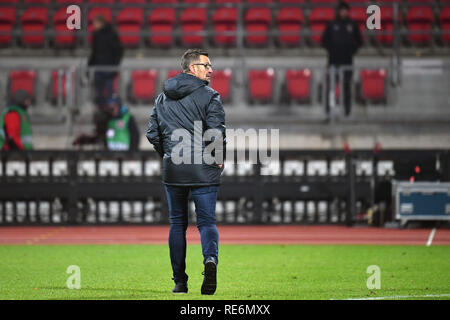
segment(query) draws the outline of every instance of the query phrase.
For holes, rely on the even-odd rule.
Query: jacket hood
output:
[[[174,100],[178,100],[183,98],[199,88],[207,85],[207,82],[200,79],[193,75],[184,73],[181,73],[176,76],[165,81],[164,86],[164,91],[165,95]]]

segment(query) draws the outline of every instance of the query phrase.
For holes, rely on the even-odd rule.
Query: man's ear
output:
[[[192,63],[189,67],[189,71],[193,74],[195,74],[195,67]]]

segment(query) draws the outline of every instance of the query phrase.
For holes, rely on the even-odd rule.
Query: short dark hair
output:
[[[192,62],[198,61],[200,56],[203,55],[208,57],[208,53],[206,50],[202,49],[188,49],[183,55],[181,59],[181,65],[182,69],[184,72],[189,71],[189,67]]]
[[[350,10],[350,6],[348,5],[349,4],[343,1],[342,1],[340,2],[339,2],[337,6],[337,10],[346,9],[346,10]]]

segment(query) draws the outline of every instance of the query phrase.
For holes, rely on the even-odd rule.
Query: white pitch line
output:
[[[430,294],[426,295],[415,295],[395,296],[376,297],[356,298],[350,298],[345,300],[376,300],[395,299],[416,298],[424,298],[431,297],[435,298],[442,297],[450,297],[450,294]]]
[[[436,228],[433,228],[430,233],[426,246],[430,246],[432,243],[436,230]]]

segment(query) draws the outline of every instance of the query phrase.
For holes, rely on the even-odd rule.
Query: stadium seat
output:
[[[249,92],[249,102],[252,103],[256,101],[263,102],[268,102],[272,101],[273,97],[274,72],[273,68],[269,68],[264,70],[250,70],[248,74]]]
[[[126,47],[135,47],[139,46],[140,40],[140,30],[144,21],[143,20],[143,8],[125,8],[120,11],[117,16],[116,21],[118,26],[119,38],[122,44]]]
[[[24,0],[24,3],[29,4],[48,4],[52,1],[50,0]]]
[[[310,101],[311,95],[311,78],[312,74],[310,69],[303,69],[297,70],[293,69],[289,69],[285,71],[286,86],[287,92],[289,99],[293,100],[302,101],[302,102],[306,101]]]
[[[119,0],[119,3],[128,4],[128,3],[131,4],[144,4],[148,2],[145,0]]]
[[[381,14],[381,28],[379,32],[376,37],[379,43],[385,45],[392,45],[393,41],[394,18],[393,8],[388,6],[383,6],[380,8]],[[399,10],[397,18],[398,24],[400,25],[402,21],[401,11]]]
[[[182,3],[186,3],[197,4],[206,3],[206,4],[210,2],[209,0],[181,0]]]
[[[304,3],[308,0],[279,0],[279,3],[284,4],[299,4]]]
[[[304,22],[303,11],[299,8],[292,8],[286,7],[279,10],[277,17],[278,29],[280,33],[278,38],[278,42],[282,45],[286,45],[290,46],[295,45],[299,45],[301,40],[301,36],[300,34],[303,22]],[[295,33],[293,34],[286,34],[288,33]]]
[[[225,46],[234,45],[236,40],[236,36],[224,34],[224,32],[229,32],[236,31],[237,15],[237,8],[227,8],[220,8],[215,11],[212,18],[214,29],[214,42],[216,45]]]
[[[174,40],[172,34],[176,20],[175,11],[173,8],[155,8],[150,14],[148,19],[150,26],[150,32],[152,33],[149,40],[151,45],[167,47],[173,45]]]
[[[20,89],[24,90],[28,92],[34,101],[35,95],[35,90],[36,72],[32,70],[12,70],[9,75],[9,97],[13,96],[16,91]]]
[[[181,43],[185,46],[201,46],[204,41],[204,35],[200,34],[192,34],[195,33],[202,32],[205,30],[205,26],[207,19],[207,13],[205,8],[198,8],[194,7],[185,9],[181,14],[180,19],[182,35],[181,39]]]
[[[16,4],[20,2],[20,0],[0,0],[0,3],[12,4]]]
[[[407,22],[409,35],[408,38],[411,44],[425,44],[429,43],[431,38],[430,33],[431,29],[431,25],[434,19],[433,14],[431,7],[420,6],[422,7],[410,7],[407,13],[406,22]]]
[[[442,37],[441,38],[444,43],[450,43],[450,6],[448,6],[442,8],[439,16],[439,20],[442,33]]]
[[[66,23],[68,15],[65,7],[58,9],[53,16],[53,21],[54,29],[56,33],[54,39],[54,45],[58,47],[70,47],[74,46],[76,42],[75,31],[68,29]]]
[[[254,8],[248,9],[245,15],[244,22],[245,20],[245,28],[247,33],[245,38],[247,45],[252,46],[267,46],[269,38],[268,36],[268,32],[271,22],[271,10],[268,8],[257,7],[259,8]],[[250,34],[254,32],[256,34]]]
[[[231,69],[227,69],[223,70],[214,70],[212,74],[211,82],[210,86],[214,89],[219,92],[222,101],[224,102],[229,101],[231,94],[231,85],[232,73]]]
[[[172,69],[174,70],[169,70],[167,75],[167,79],[169,79],[183,72],[181,71],[183,70]]]
[[[311,39],[312,43],[316,45],[320,44],[323,31],[324,31],[328,22],[333,20],[335,16],[335,12],[334,8],[328,7],[316,7],[312,9],[308,19],[311,31]]]
[[[58,4],[74,4],[79,5],[83,3],[85,1],[83,0],[56,0],[54,1]]]
[[[0,7],[0,32],[3,34],[0,34],[0,46],[9,46],[12,42],[12,31],[14,26],[16,22],[16,9],[13,7]]]
[[[115,3],[115,0],[87,0],[88,3],[99,4],[111,4]]]
[[[130,100],[137,102],[151,102],[151,100],[155,98],[156,86],[157,74],[157,70],[134,70],[131,74],[131,81]]]
[[[378,102],[386,100],[386,70],[382,69],[372,70],[366,69],[360,70],[361,88],[361,98],[365,101],[378,101]]]
[[[22,44],[29,46],[40,47],[44,45],[45,40],[44,35],[44,31],[46,27],[48,19],[48,9],[45,7],[28,7],[23,13],[21,17],[22,31],[23,31],[22,40]]]
[[[178,3],[178,0],[149,0],[150,2],[154,4],[163,3]]]

